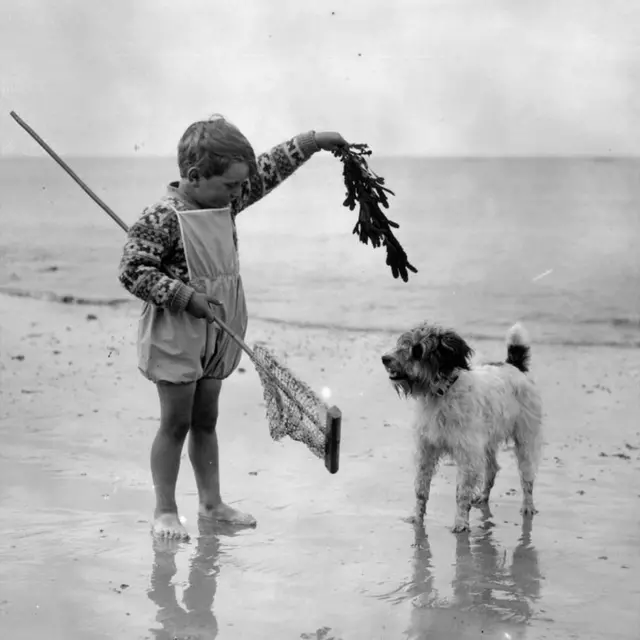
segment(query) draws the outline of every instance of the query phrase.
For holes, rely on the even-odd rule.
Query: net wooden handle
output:
[[[339,467],[340,444],[341,438],[341,425],[342,413],[336,406],[332,406],[327,413],[326,445],[325,450],[325,466],[330,473],[334,474],[338,471]]]

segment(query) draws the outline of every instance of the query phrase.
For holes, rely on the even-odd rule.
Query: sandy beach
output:
[[[98,3],[34,1],[4,3],[1,23],[0,162],[0,640],[640,640],[640,73],[638,0],[509,2],[387,2],[313,3],[193,0],[188,3]],[[295,375],[342,412],[341,468],[335,475],[299,441],[271,438],[260,379],[248,356],[222,386],[218,425],[222,500],[257,518],[257,528],[239,530],[199,519],[197,486],[185,445],[175,497],[190,541],[158,541],[150,534],[155,502],[149,454],[161,417],[156,387],[138,372],[136,340],[144,276],[126,289],[119,277],[127,230],[180,179],[193,206],[221,205],[245,190],[243,163],[253,166],[244,137],[257,155],[249,205],[235,216],[236,245],[249,319],[248,344],[266,343]],[[433,479],[425,524],[418,530],[405,521],[415,508],[413,404],[397,395],[380,360],[402,333],[424,321],[454,329],[472,346],[478,360],[505,360],[505,334],[519,321],[531,338],[531,373],[543,393],[545,445],[533,496],[538,515],[522,520],[519,472],[510,446],[498,453],[500,468],[488,507],[470,511],[470,532],[454,535],[456,468],[445,459]],[[358,187],[356,208],[350,208],[354,168],[333,148],[342,141],[362,152],[399,247],[362,241],[372,203]],[[180,257],[183,227],[172,223],[147,234],[150,265]],[[407,282],[393,276],[391,265],[402,252],[413,267]],[[243,137],[197,123],[219,116],[234,124]],[[201,232],[198,240],[217,252],[223,236]]]
[[[639,589],[640,459],[640,351],[633,348],[533,345],[533,372],[542,389],[546,410],[546,446],[535,493],[539,513],[528,530],[519,517],[520,489],[513,457],[505,450],[489,513],[473,510],[471,535],[454,536],[449,530],[454,514],[454,467],[443,465],[434,482],[424,537],[400,520],[413,508],[412,438],[409,427],[410,405],[396,397],[378,360],[395,336],[385,333],[296,328],[252,320],[247,342],[265,341],[286,356],[288,365],[315,390],[328,385],[344,415],[341,470],[333,476],[299,442],[270,440],[257,375],[247,359],[222,388],[220,431],[223,496],[258,517],[258,528],[237,533],[197,522],[195,482],[185,453],[178,486],[179,504],[193,538],[188,544],[157,545],[148,533],[153,497],[147,459],[158,416],[155,388],[136,371],[135,339],[138,305],[86,306],[2,295],[0,309],[2,463],[0,470],[3,540],[0,549],[0,636],[19,640],[45,637],[51,640],[301,638],[331,640],[434,638],[621,639],[637,638]],[[481,357],[503,358],[504,346],[497,340],[473,344]]]

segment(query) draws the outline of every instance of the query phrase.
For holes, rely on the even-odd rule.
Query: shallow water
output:
[[[195,520],[193,491],[183,489],[179,498],[194,538],[190,544],[152,542],[146,519],[151,493],[112,483],[85,482],[39,470],[35,465],[21,463],[11,479],[13,462],[3,455],[3,545],[0,558],[5,571],[0,583],[4,613],[0,623],[12,638],[192,638],[321,637],[351,640],[374,638],[616,638],[630,640],[637,625],[637,555],[627,556],[637,544],[619,533],[613,538],[609,529],[628,528],[631,523],[616,509],[599,509],[587,532],[579,525],[580,515],[567,513],[561,497],[550,490],[549,468],[540,491],[545,511],[533,521],[519,522],[517,495],[497,496],[492,511],[474,512],[472,533],[455,536],[447,529],[453,512],[452,469],[446,469],[430,508],[430,523],[416,535],[401,519],[409,495],[390,483],[391,465],[375,465],[380,473],[356,473],[347,458],[341,479],[321,478],[318,464],[307,483],[295,481],[304,472],[290,446],[286,474],[270,467],[259,474],[270,489],[251,493],[251,509],[260,517],[259,529],[239,532]],[[227,478],[235,493],[247,495],[248,485],[233,474]],[[599,500],[625,499],[612,489],[600,491]],[[506,469],[502,486],[516,484],[514,469]],[[327,626],[327,636],[315,634]]]
[[[377,358],[390,339],[384,335],[316,331],[293,332],[255,323],[251,337],[284,347],[290,364],[314,388],[320,388],[329,362],[333,399],[344,414],[341,470],[334,476],[299,443],[271,441],[265,425],[257,375],[250,368],[228,380],[221,401],[222,490],[232,503],[258,517],[258,528],[237,533],[196,520],[196,488],[185,456],[178,485],[178,502],[194,539],[188,544],[156,544],[148,534],[153,492],[148,474],[148,448],[156,425],[154,388],[134,373],[135,350],[123,346],[117,359],[103,355],[123,326],[108,319],[123,311],[101,310],[98,321],[87,323],[78,308],[28,301],[29,308],[50,311],[39,319],[51,333],[15,343],[33,369],[15,367],[16,377],[4,379],[2,413],[3,448],[0,452],[0,527],[0,635],[23,640],[41,636],[55,640],[149,639],[323,638],[327,640],[412,639],[631,639],[637,636],[640,558],[637,479],[640,435],[634,421],[639,408],[636,389],[625,381],[640,365],[634,354],[616,350],[619,368],[595,373],[603,349],[581,350],[537,346],[533,356],[544,377],[547,413],[547,444],[535,494],[540,513],[529,523],[521,520],[519,483],[512,453],[504,450],[489,513],[473,510],[471,534],[452,535],[455,469],[444,463],[434,482],[425,532],[416,532],[401,519],[413,509],[412,439],[409,427],[410,405],[399,401],[387,384]],[[72,369],[63,367],[59,358],[37,357],[56,341],[63,354],[74,353]],[[503,351],[499,342],[482,347],[493,357]],[[76,339],[85,343],[86,356],[80,361]],[[80,334],[85,325],[96,339],[89,342]]]

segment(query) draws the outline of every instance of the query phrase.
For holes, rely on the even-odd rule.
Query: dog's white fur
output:
[[[513,440],[519,469],[523,496],[521,513],[527,517],[536,513],[532,493],[542,447],[542,404],[540,394],[528,371],[530,348],[527,336],[522,326],[515,324],[507,335],[507,360],[499,363],[471,365],[470,360],[473,351],[459,335],[452,331],[426,323],[400,336],[396,349],[383,356],[383,363],[398,391],[415,399],[416,405],[415,427],[417,454],[415,516],[410,519],[417,524],[423,523],[432,479],[440,458],[448,453],[458,466],[456,499],[457,507],[453,532],[469,530],[469,513],[471,505],[487,502],[499,468],[496,458],[498,449],[504,441]]]

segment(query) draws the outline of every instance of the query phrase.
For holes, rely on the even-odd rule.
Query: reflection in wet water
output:
[[[479,631],[484,638],[525,638],[527,621],[533,616],[532,602],[540,597],[540,576],[537,553],[531,543],[532,519],[524,519],[520,539],[508,566],[506,550],[500,550],[493,537],[490,508],[484,507],[480,535],[457,535],[455,572],[452,584],[453,597],[451,602],[440,601],[434,588],[429,540],[423,528],[416,531],[412,593],[414,606],[409,637],[416,640],[430,638],[477,638]]]
[[[500,548],[493,537],[492,515],[488,507],[483,507],[480,533],[457,534],[455,568],[450,597],[441,597],[437,588],[429,539],[423,527],[416,528],[412,578],[409,584],[384,597],[398,603],[411,598],[413,607],[407,637],[412,640],[481,638],[524,639],[528,623],[535,613],[534,604],[540,597],[541,578],[537,552],[531,542],[532,519],[523,519],[521,534],[509,564],[506,550]]]
[[[214,640],[218,634],[218,622],[212,610],[217,587],[217,578],[219,571],[220,536],[233,536],[236,532],[231,528],[222,527],[200,519],[198,524],[199,534],[189,567],[188,584],[183,593],[183,606],[177,601],[176,586],[173,579],[177,572],[176,555],[180,547],[180,542],[153,540],[154,560],[151,575],[150,586],[147,592],[148,598],[154,602],[158,609],[156,620],[161,625],[162,629],[149,629],[157,640]]]

